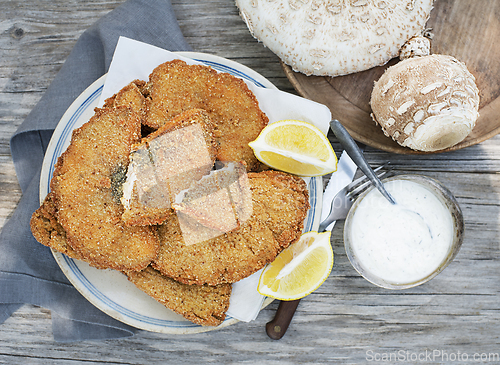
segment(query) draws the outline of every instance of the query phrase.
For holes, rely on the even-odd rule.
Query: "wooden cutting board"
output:
[[[500,44],[500,0],[436,0],[427,25],[433,35],[431,43],[431,53],[452,55],[466,64],[469,70],[476,78],[476,82],[480,91],[480,116],[471,134],[459,144],[440,152],[461,149],[484,141],[500,132]],[[398,59],[393,59],[386,65],[350,75],[335,77],[308,76],[295,72],[289,66],[281,63],[286,75],[299,94],[309,99],[325,104],[330,108],[333,118],[338,119],[356,140],[365,144],[385,151],[403,154],[421,153],[399,145],[384,135],[380,127],[375,124],[370,116],[371,111],[369,101],[374,82],[382,75],[386,68],[398,62]]]

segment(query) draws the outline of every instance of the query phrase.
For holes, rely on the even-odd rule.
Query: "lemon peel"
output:
[[[258,160],[272,168],[297,175],[304,176],[322,176],[334,172],[337,167],[337,158],[333,149],[326,136],[314,125],[306,122],[295,120],[282,120],[270,124],[263,129],[257,138],[249,144]]]
[[[261,274],[258,286],[258,292],[263,295],[276,299],[288,301],[303,298],[321,286],[329,275],[332,269],[334,260],[334,255],[330,242],[331,232],[327,231],[322,233],[311,231],[302,235],[300,239],[281,252],[273,262],[267,265]]]

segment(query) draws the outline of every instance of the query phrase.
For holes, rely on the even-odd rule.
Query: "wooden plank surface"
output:
[[[334,269],[324,285],[302,301],[285,337],[278,341],[270,340],[265,333],[265,325],[273,316],[278,304],[273,302],[253,322],[236,324],[219,331],[183,336],[141,332],[133,338],[95,342],[89,341],[67,344],[54,342],[51,331],[51,314],[46,309],[25,305],[0,326],[0,364],[48,364],[99,363],[122,364],[165,363],[249,363],[254,364],[347,363],[354,364],[380,362],[390,355],[393,363],[462,363],[476,359],[491,364],[500,362],[500,279],[500,194],[500,137],[495,137],[478,145],[450,153],[434,155],[395,155],[370,148],[366,150],[367,159],[375,165],[389,159],[398,171],[424,174],[439,179],[454,193],[463,210],[466,229],[463,247],[454,262],[442,273],[430,282],[417,288],[395,292],[377,288],[358,276],[347,260],[342,244],[342,225],[338,223],[333,231],[332,242],[336,256]],[[9,150],[9,138],[40,98],[70,52],[79,35],[100,17],[119,5],[123,1],[29,0],[0,0],[0,223],[1,228],[13,211],[21,195]],[[211,53],[237,61],[261,73],[282,90],[294,92],[275,55],[251,37],[232,0],[175,0],[173,4],[184,35],[195,51]],[[335,149],[340,150],[338,143],[333,140]]]

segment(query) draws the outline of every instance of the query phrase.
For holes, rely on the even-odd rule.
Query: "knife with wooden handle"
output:
[[[301,299],[289,301],[281,301],[278,308],[274,319],[266,324],[266,332],[270,338],[276,340],[281,339],[287,330],[290,323],[293,317],[297,307]]]

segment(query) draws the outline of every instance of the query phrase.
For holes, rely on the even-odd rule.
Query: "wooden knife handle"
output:
[[[288,301],[281,301],[278,308],[274,319],[266,324],[266,331],[268,335],[271,339],[277,340],[281,339],[287,330],[290,323],[293,317],[300,300],[299,298],[298,300]]]

